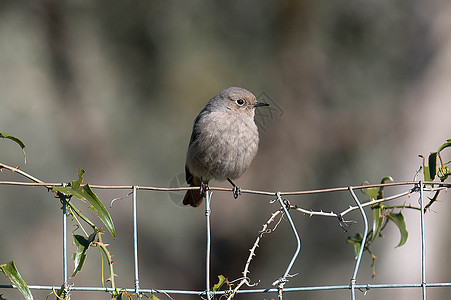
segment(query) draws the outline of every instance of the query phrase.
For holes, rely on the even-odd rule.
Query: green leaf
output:
[[[74,196],[82,200],[86,200],[91,204],[89,207],[92,211],[96,211],[99,218],[104,224],[115,239],[116,235],[114,225],[111,217],[108,211],[100,200],[90,187],[89,184],[81,185],[85,171],[86,170],[80,169],[78,173],[78,180],[72,182],[70,187],[57,187],[53,188],[53,192],[61,192],[65,194]]]
[[[365,188],[361,190],[364,193],[368,195],[369,195],[372,200],[381,199],[383,198],[383,194],[384,186],[382,186],[378,188],[377,187],[369,188]],[[390,176],[386,176],[381,180],[381,184],[383,184],[387,181],[393,181],[393,178]]]
[[[406,229],[406,225],[404,217],[402,213],[393,213],[393,212],[388,215],[387,216],[388,219],[394,222],[397,226],[400,232],[401,236],[400,240],[396,248],[401,246],[405,244],[407,240],[408,236],[408,233]]]
[[[438,175],[440,179],[442,182],[446,180],[451,174],[451,172],[448,166],[442,167],[440,165]]]
[[[0,137],[2,138],[6,138],[11,140],[15,142],[23,149],[25,148],[25,144],[18,138],[13,136],[6,133],[4,133],[0,132]]]
[[[430,175],[429,169],[426,165],[425,161],[425,157],[424,156],[420,154],[421,155],[417,155],[422,158],[423,172],[423,176],[425,181],[432,181]]]
[[[431,166],[427,166],[425,161],[426,161],[425,157],[423,155],[419,155],[419,157],[421,157],[423,161],[423,176],[425,181],[432,181],[435,176],[435,168],[432,174],[431,172],[430,167]],[[430,156],[428,159],[429,160]]]
[[[67,299],[66,296],[68,296],[69,293],[68,288],[66,283],[63,283],[61,286],[56,292],[57,299],[63,299],[61,300]],[[52,294],[49,294],[46,298],[46,300],[48,299],[48,297]]]
[[[431,152],[428,158],[428,164],[429,172],[431,180],[432,180],[435,178],[436,174],[436,166],[437,156],[437,152]]]
[[[372,241],[374,241],[379,235],[383,224],[384,218],[381,214],[381,206],[377,206],[379,207],[373,207],[372,210],[373,227],[372,230]]]
[[[388,176],[384,177],[381,181],[382,184],[386,183],[386,181],[392,181],[393,183],[393,178],[391,176]]]
[[[372,274],[373,279],[376,275],[375,263],[377,258],[375,254],[371,253],[372,262],[371,264]]]
[[[376,200],[378,198],[379,190],[378,188],[372,187],[374,188],[370,188],[362,189],[362,192],[370,196],[371,200]]]
[[[9,278],[13,285],[15,285],[27,300],[31,300],[34,298],[33,297],[26,283],[21,276],[16,267],[13,261],[10,262],[5,264],[0,265],[0,270]]]
[[[17,143],[21,148],[23,152],[24,156],[25,164],[26,162],[26,154],[24,148],[25,148],[25,144],[18,138],[13,136],[6,133],[4,133],[0,132],[0,137],[3,138],[9,139]]]
[[[161,300],[159,298],[154,295],[152,295],[150,299],[151,300]]]
[[[355,254],[355,258],[357,258],[360,251],[360,249],[362,244],[363,236],[359,233],[355,233],[357,234],[353,237],[348,237],[348,240],[347,238],[346,242],[351,244],[354,246]]]
[[[97,211],[98,212],[98,216],[105,225],[110,232],[114,239],[116,236],[114,225],[111,217],[108,211],[100,200],[97,196],[92,190],[88,184],[87,184],[83,186],[83,190],[85,191],[88,196],[85,198],[92,204],[88,207],[93,211]]]
[[[225,277],[223,275],[219,275],[218,278],[219,279],[218,283],[213,286],[213,291],[219,291],[223,284],[227,281]]]
[[[437,151],[438,153],[442,151],[444,148],[451,147],[451,139],[447,139],[447,141],[440,146]]]
[[[382,186],[378,188],[375,187],[371,188],[362,189],[362,192],[368,195],[369,195],[372,200],[381,199],[383,198],[383,193],[384,187]],[[390,176],[386,176],[381,180],[381,184],[383,184],[387,181],[393,181],[393,178]]]
[[[124,295],[124,292],[119,292],[117,295],[113,294],[113,298],[111,299],[120,300],[121,300],[123,295]],[[128,299],[132,299],[130,295],[125,294]],[[154,298],[149,298],[152,299]]]
[[[73,235],[74,244],[77,246],[77,250],[74,253],[72,257],[74,261],[75,267],[74,271],[71,277],[74,277],[82,268],[87,256],[87,251],[90,245],[94,240],[98,232],[99,231],[95,231],[87,238],[83,236],[74,234]]]
[[[384,196],[383,192],[384,190],[384,186],[380,186],[382,187],[379,187],[378,195],[377,199],[382,199]],[[394,181],[392,177],[391,176],[387,176],[385,177],[381,180],[381,184],[385,184],[387,182],[385,181],[389,181],[393,182]]]

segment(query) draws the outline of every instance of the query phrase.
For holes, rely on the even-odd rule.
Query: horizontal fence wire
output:
[[[340,290],[351,290],[351,285],[325,285],[323,286],[288,287],[284,288],[283,292],[294,292],[317,291]],[[355,284],[355,289],[365,290],[378,289],[401,288],[422,288],[422,283],[414,283],[392,284]],[[166,289],[156,289],[142,288],[138,290],[142,293],[169,294],[203,295],[207,294],[205,290],[188,290]],[[113,290],[111,288],[82,286],[73,286],[68,289],[72,291],[99,292],[108,292]],[[278,293],[278,288],[262,288],[260,289],[253,289],[239,290],[235,293],[240,294],[265,293]],[[46,285],[28,285],[30,290],[49,290],[49,291],[60,288],[58,286]],[[451,282],[442,282],[432,283],[430,282],[426,284],[426,288],[436,288],[451,287]],[[0,288],[11,289],[15,289],[16,287],[10,284],[0,284]],[[130,294],[135,292],[135,288],[120,288]],[[219,295],[223,295],[227,293],[226,291],[217,291],[213,294]]]
[[[257,289],[235,289],[232,294],[277,293],[282,300],[283,293],[313,291],[342,290],[349,290],[351,299],[355,299],[355,290],[368,291],[372,289],[409,288],[422,288],[422,299],[426,300],[426,288],[443,287],[451,287],[451,282],[438,282],[432,283],[426,281],[425,230],[424,214],[425,210],[424,197],[424,191],[447,190],[451,185],[443,182],[425,181],[403,181],[378,184],[371,184],[323,189],[277,192],[244,189],[240,190],[242,194],[251,194],[271,196],[275,198],[271,201],[279,201],[283,211],[289,220],[297,242],[297,248],[284,275],[273,283],[274,287]],[[285,287],[290,270],[296,259],[301,247],[299,236],[288,209],[295,209],[305,214],[312,215],[340,217],[354,210],[359,210],[364,222],[364,241],[368,231],[367,217],[363,208],[381,202],[395,199],[409,195],[416,192],[420,194],[420,209],[421,237],[421,282],[417,283],[394,284],[390,283],[384,284],[357,284],[357,274],[364,247],[361,248],[357,257],[353,274],[350,278],[350,283],[346,285],[326,285],[295,287]],[[123,185],[89,185],[92,189],[115,190],[130,190],[132,195],[133,235],[134,287],[121,288],[122,292],[142,294],[146,293],[172,295],[197,295],[203,298],[212,299],[214,295],[225,295],[230,297],[230,291],[211,291],[210,279],[211,257],[211,225],[210,221],[211,209],[210,204],[212,191],[226,191],[231,192],[232,188],[209,187],[206,196],[205,206],[206,224],[206,290],[190,290],[141,288],[139,284],[138,240],[137,195],[137,190],[150,191],[183,191],[195,189],[199,187],[162,187]],[[340,213],[307,210],[290,204],[287,200],[282,199],[282,196],[308,195],[333,192],[349,192],[356,203],[356,206],[352,206]],[[391,186],[413,186],[408,191],[380,199],[361,203],[354,191],[371,188],[386,187]],[[67,224],[65,207],[63,204],[63,280],[67,291],[106,292],[112,292],[111,288],[102,287],[74,286],[68,284],[67,245],[67,238],[66,234]],[[0,181],[0,185],[21,186],[40,186],[48,188],[66,186],[66,183],[58,183],[6,181]],[[29,290],[59,290],[60,284],[54,285],[28,285]],[[2,284],[0,289],[17,288],[13,285]]]

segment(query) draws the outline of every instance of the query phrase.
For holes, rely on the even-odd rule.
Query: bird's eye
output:
[[[245,101],[243,99],[239,99],[235,101],[237,102],[236,103],[240,106],[244,105]]]

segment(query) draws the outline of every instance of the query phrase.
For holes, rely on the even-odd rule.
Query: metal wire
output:
[[[348,190],[356,203],[364,221],[363,244],[366,239],[368,232],[368,223],[366,215],[363,209],[368,203],[361,203],[353,190],[371,187],[411,185],[419,186],[421,233],[421,283],[388,284],[356,284],[356,278],[364,248],[361,247],[355,263],[354,271],[349,285],[306,286],[302,287],[284,287],[284,283],[276,288],[252,289],[237,290],[236,293],[240,294],[263,293],[279,293],[282,286],[284,292],[293,292],[329,290],[351,290],[351,299],[355,299],[355,289],[367,291],[373,289],[406,288],[422,288],[422,299],[426,300],[426,288],[443,287],[451,287],[451,282],[426,283],[426,248],[425,237],[424,198],[425,184],[441,184],[440,189],[450,188],[449,184],[419,181],[421,182],[404,182],[385,184],[371,185],[307,191],[283,192],[272,192],[248,190],[242,190],[242,194],[276,195],[289,221],[297,242],[297,248],[282,278],[286,280],[290,276],[289,273],[297,258],[301,248],[301,242],[294,223],[281,196],[286,195],[303,195],[308,194],[337,192]],[[206,194],[205,208],[206,222],[206,290],[201,290],[153,289],[139,288],[138,235],[137,190],[170,191],[188,190],[193,188],[168,188],[125,186],[99,186],[91,185],[92,188],[105,189],[131,189],[133,194],[132,201],[133,229],[134,281],[136,287],[120,289],[130,293],[159,293],[169,295],[174,294],[195,295],[200,296],[206,294],[207,299],[212,299],[213,295],[224,295],[227,291],[211,291],[210,273],[211,265],[211,197],[213,190],[230,192],[230,189],[210,187]],[[63,278],[66,291],[88,291],[111,292],[110,288],[98,287],[68,286],[67,245],[67,223],[66,204],[63,200],[62,220],[63,238]],[[25,183],[5,181],[0,181],[0,185],[45,186],[61,186],[61,183]],[[28,285],[30,290],[54,290],[57,285]],[[17,288],[13,285],[0,285],[0,288]],[[414,187],[410,192],[419,191]]]
[[[350,285],[328,285],[324,286],[316,286],[294,287],[285,287],[283,292],[295,292],[318,291],[343,290],[350,290]],[[422,288],[422,283],[391,284],[356,284],[354,288],[362,290],[401,288]],[[153,293],[170,294],[200,295],[205,294],[205,290],[193,290],[161,289],[151,289],[141,288],[140,293]],[[278,293],[278,288],[263,288],[261,289],[248,289],[238,290],[236,294],[270,293]],[[110,292],[112,288],[79,286],[74,286],[69,289],[72,291]],[[427,283],[427,288],[451,288],[451,282],[440,282],[438,283]],[[28,285],[30,290],[51,290],[55,289],[55,286],[47,285]],[[11,289],[15,289],[16,287],[10,284],[1,284],[0,288]],[[123,288],[122,290],[132,294],[135,290],[134,288]],[[225,291],[215,291],[214,295],[222,295],[226,293]]]
[[[140,290],[139,281],[138,260],[138,228],[137,224],[138,220],[137,211],[137,191],[138,187],[137,186],[133,186],[132,206],[133,222],[133,247],[134,269],[134,277],[135,293],[139,294]]]
[[[283,199],[281,197],[280,192],[277,192],[277,199],[283,209],[292,229],[296,239],[297,243],[297,247],[295,252],[282,278],[278,279],[273,285],[277,285],[280,293],[284,286],[288,280],[287,278],[290,277],[289,273],[301,249],[301,241],[299,235],[297,231],[294,223],[288,210],[287,206],[290,207],[289,203],[285,203]]]
[[[63,242],[62,248],[63,256],[63,274],[64,290],[67,291],[68,285],[68,275],[67,254],[67,211],[66,213],[67,206],[66,202],[67,198],[64,198],[64,201],[62,201],[62,224],[63,238],[62,236]]]
[[[358,206],[362,216],[364,223],[364,233],[362,239],[362,241],[356,261],[354,271],[352,277],[350,281],[351,287],[351,300],[355,300],[355,290],[357,273],[359,269],[361,259],[363,254],[365,242],[368,234],[368,223],[366,215],[364,210],[358,198],[355,193],[351,187],[349,187],[349,190],[356,203]]]
[[[422,277],[421,275],[422,281],[421,285],[422,287],[422,300],[426,300],[426,257],[425,250],[426,246],[425,241],[425,232],[424,211],[424,189],[422,181],[419,182],[420,188],[420,209],[421,207],[420,215],[421,237],[421,263]]]
[[[211,252],[211,223],[210,219],[211,211],[211,191],[207,189],[206,193],[205,202],[206,227],[206,282],[206,289],[207,299],[212,299],[212,295],[210,289],[210,274]]]

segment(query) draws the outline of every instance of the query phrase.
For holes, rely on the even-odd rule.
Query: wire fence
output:
[[[112,186],[90,185],[92,189],[115,190],[129,190],[132,196],[133,236],[133,263],[134,267],[133,278],[134,286],[121,289],[129,293],[144,294],[142,293],[163,294],[171,298],[177,295],[194,295],[206,299],[212,299],[216,296],[231,299],[236,294],[243,294],[268,293],[277,295],[279,299],[283,298],[284,293],[299,293],[309,291],[342,290],[348,290],[350,299],[356,299],[356,290],[403,288],[416,288],[421,289],[422,300],[427,300],[427,288],[440,287],[451,287],[451,282],[427,282],[426,275],[425,211],[425,191],[447,190],[451,185],[441,182],[406,181],[370,185],[352,186],[324,189],[285,192],[277,191],[276,192],[241,189],[241,194],[252,194],[272,196],[272,202],[278,202],[280,207],[263,226],[263,229],[252,247],[241,278],[232,290],[220,291],[212,289],[210,269],[211,265],[212,234],[211,225],[211,204],[212,191],[224,191],[231,192],[229,188],[210,187],[206,194],[205,208],[206,236],[205,279],[205,290],[160,289],[140,287],[138,248],[138,191],[162,191],[166,192],[181,191],[199,188],[193,187],[183,187],[171,188],[140,186]],[[362,242],[366,240],[370,228],[367,214],[363,208],[383,202],[410,196],[412,194],[419,194],[418,208],[420,220],[421,244],[421,276],[421,281],[417,282],[401,284],[382,284],[356,283],[364,247],[359,248],[352,274],[350,274],[348,283],[340,285],[286,287],[287,282],[294,274],[292,268],[301,251],[301,239],[291,215],[295,211],[311,216],[321,216],[337,218],[341,226],[345,225],[344,216],[353,211],[358,211],[362,219]],[[288,220],[296,242],[296,248],[284,273],[276,279],[271,287],[257,289],[250,282],[248,276],[250,263],[260,239],[270,223],[275,222],[276,216],[284,215]],[[332,212],[316,211],[293,205],[284,197],[288,196],[340,192],[347,191],[355,204],[338,213]],[[66,206],[63,202],[62,216],[63,272],[63,281],[67,291],[89,291],[108,292],[112,290],[104,287],[68,286],[67,222]],[[356,194],[355,190],[386,187],[391,186],[401,186],[406,191],[379,199],[362,202]],[[65,185],[60,183],[32,183],[12,181],[0,181],[0,185],[59,187]],[[55,290],[55,285],[30,285],[29,290]],[[0,285],[2,289],[17,288],[13,285]]]

